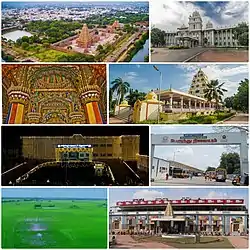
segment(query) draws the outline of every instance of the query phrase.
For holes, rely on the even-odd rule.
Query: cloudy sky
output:
[[[156,198],[182,199],[182,197],[199,198],[212,198],[217,199],[215,198],[221,199],[219,198],[244,199],[246,204],[248,204],[248,192],[247,188],[243,189],[229,188],[191,188],[187,189],[181,188],[126,188],[111,188],[109,191],[109,202],[110,206],[114,206],[118,201],[124,201],[128,200],[144,198],[146,200],[152,200]]]
[[[199,12],[203,21],[203,28],[208,21],[212,22],[215,28],[225,26],[236,25],[240,22],[244,21],[248,21],[248,1],[226,1],[200,2],[178,1],[158,0],[155,1],[151,1],[150,9],[150,13],[151,21],[152,25],[163,30],[168,31],[176,31],[177,28],[182,26],[183,24],[188,25],[188,17],[195,11]]]
[[[85,189],[79,188],[41,188],[3,188],[2,191],[2,197],[5,198],[11,198],[9,197],[20,198],[24,197],[26,198],[30,197],[32,198],[36,197],[41,198],[76,198],[89,199],[87,198],[96,199],[107,199],[107,190],[104,188],[83,188]]]
[[[229,91],[225,93],[225,97],[233,95],[237,90],[240,81],[248,77],[248,68],[247,64],[190,64],[186,65],[182,64],[156,64],[156,65],[163,75],[163,81],[161,89],[165,90],[172,86],[173,89],[185,92],[187,92],[191,84],[193,77],[197,72],[201,68],[208,77],[209,80],[213,80],[218,79],[220,83],[225,82],[224,88],[225,88]],[[140,90],[141,91],[147,93],[152,89],[157,89],[159,86],[159,81],[160,77],[159,72],[153,69],[152,65],[144,64],[112,64],[109,66],[110,70],[109,77],[110,83],[119,76],[125,81],[129,83],[131,88]]]
[[[178,148],[175,146],[161,146],[155,147],[155,156],[163,159],[172,160],[192,166],[202,170],[206,170],[208,166],[214,167],[218,167],[220,161],[220,157],[223,152],[235,152],[239,153],[239,146],[225,146],[221,145],[215,146],[207,145],[209,146],[205,146],[178,146]],[[209,133],[216,133],[227,132],[229,129],[222,126],[218,128],[211,126],[151,126],[151,134],[176,134]],[[240,130],[234,128],[233,130],[229,130],[229,132],[236,132]]]

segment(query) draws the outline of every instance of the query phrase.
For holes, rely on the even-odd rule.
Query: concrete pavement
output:
[[[248,248],[249,243],[249,239],[248,241],[247,236],[246,237],[240,236],[228,236],[228,239],[230,242],[234,247],[234,248],[239,249],[244,249]]]
[[[231,180],[226,180],[226,182],[217,182],[214,180],[210,181],[208,180],[206,181],[204,177],[193,177],[191,181],[188,177],[188,179],[176,178],[170,179],[167,181],[164,179],[155,179],[155,181],[150,184],[153,186],[192,186],[192,185],[197,186],[195,185],[204,186],[233,186]]]
[[[154,62],[183,62],[188,59],[198,54],[206,51],[207,49],[208,48],[197,47],[195,48],[189,49],[171,50],[167,49],[169,48],[153,48],[153,52],[154,51],[151,56],[151,61]]]
[[[222,122],[220,123],[227,124],[248,124],[249,118],[249,114],[240,113],[238,114],[237,114],[234,116],[230,118],[225,120]]]
[[[135,240],[129,235],[118,235],[116,236],[117,246],[116,244],[113,248],[132,249],[157,249],[174,248],[165,244],[161,243],[152,241],[153,242],[138,242]]]

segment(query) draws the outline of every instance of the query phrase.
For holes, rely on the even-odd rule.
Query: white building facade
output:
[[[203,29],[203,22],[199,12],[195,11],[192,15],[189,16],[189,21],[188,26],[183,25],[179,28],[178,28],[176,32],[166,32],[166,46],[179,46],[194,47],[198,46],[219,47],[236,47],[239,45],[237,40],[234,37],[233,30],[234,26],[219,28],[214,28],[212,22],[208,22]]]

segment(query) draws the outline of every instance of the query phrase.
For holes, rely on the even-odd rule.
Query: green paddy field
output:
[[[107,248],[107,200],[60,200],[27,201],[21,200],[18,202],[2,202],[2,248],[87,248]]]

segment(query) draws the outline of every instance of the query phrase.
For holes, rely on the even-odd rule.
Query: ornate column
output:
[[[99,106],[100,96],[100,90],[99,86],[93,85],[89,85],[87,86],[82,88],[80,94],[80,100],[81,100],[83,104],[85,109],[87,122],[90,124],[103,124],[104,122],[103,115],[102,117],[101,111]]]
[[[71,119],[72,124],[81,124],[83,119],[84,119],[84,114],[81,112],[72,112],[69,114],[69,118]]]
[[[8,90],[7,92],[9,99],[10,104],[8,113],[7,120],[6,118],[8,124],[22,124],[24,119],[24,110],[25,106],[28,102],[30,97],[30,91],[28,88],[21,86],[16,86],[12,85]]]
[[[29,124],[39,124],[40,122],[40,120],[41,114],[37,112],[31,112],[27,114]]]

